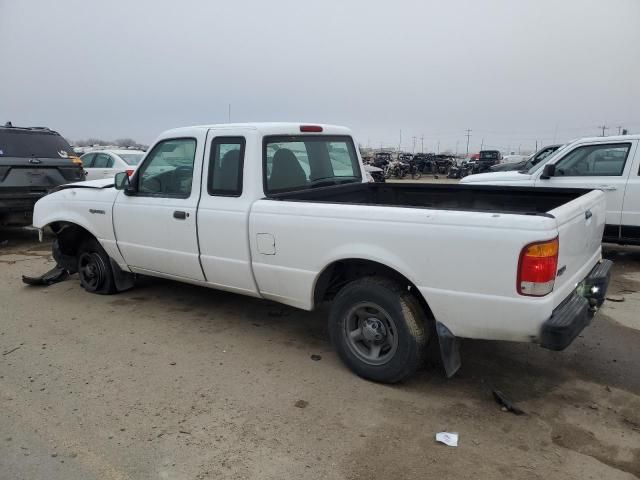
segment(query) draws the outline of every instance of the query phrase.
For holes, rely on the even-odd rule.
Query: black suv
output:
[[[36,201],[58,185],[85,180],[82,163],[68,143],[59,133],[43,127],[15,127],[8,123],[0,127],[0,226],[20,226],[31,225],[33,208]]]

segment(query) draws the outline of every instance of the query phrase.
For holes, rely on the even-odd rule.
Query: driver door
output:
[[[607,206],[606,221],[607,226],[620,226],[624,195],[631,162],[627,161],[632,146],[632,142],[603,143],[580,145],[568,152],[555,163],[555,175],[549,179],[541,178],[543,169],[539,170],[535,185],[537,187],[574,188],[600,189],[605,193]]]
[[[196,226],[196,211],[200,192],[201,164],[194,159],[202,157],[204,138],[171,138],[158,141],[130,181],[134,191],[127,194],[120,192],[114,205],[113,218],[118,247],[127,264],[133,272],[176,278],[204,281],[204,276],[200,265]]]

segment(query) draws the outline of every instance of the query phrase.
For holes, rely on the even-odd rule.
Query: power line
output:
[[[466,155],[468,158],[469,150],[469,144],[471,133],[471,129],[465,129],[466,133],[465,136],[467,137],[466,150]]]

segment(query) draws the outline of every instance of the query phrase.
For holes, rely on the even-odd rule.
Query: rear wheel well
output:
[[[380,263],[374,261],[359,259],[344,259],[333,263],[326,267],[320,275],[316,283],[314,291],[314,307],[318,307],[323,301],[331,301],[335,296],[344,286],[353,281],[360,278],[372,276],[387,278],[395,282],[412,293],[416,297],[427,314],[429,318],[433,318],[432,313],[425,299],[415,285],[405,276],[392,268]]]

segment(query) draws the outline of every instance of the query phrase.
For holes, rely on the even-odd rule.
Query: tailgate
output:
[[[606,209],[605,194],[599,190],[593,190],[567,203],[548,212],[556,218],[559,235],[559,245],[558,270],[554,288],[555,298],[555,306],[564,300],[575,288],[576,284],[583,280],[601,257],[601,245],[605,222]]]
[[[41,158],[28,159],[18,158],[5,158],[0,159],[0,188],[3,193],[10,193],[14,191],[39,191],[44,193],[53,187],[64,184],[84,180],[84,172],[81,166],[72,164],[69,160]]]

